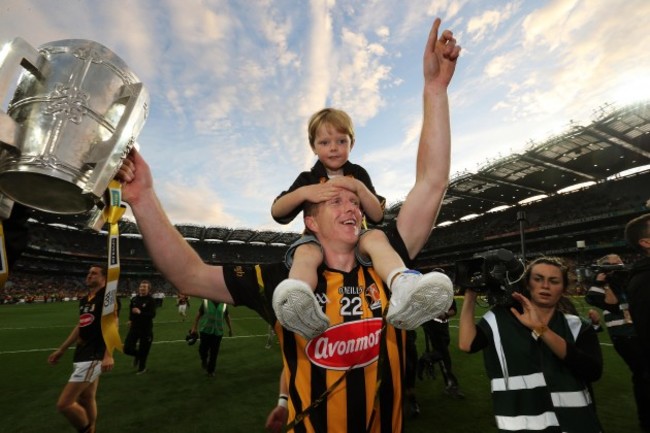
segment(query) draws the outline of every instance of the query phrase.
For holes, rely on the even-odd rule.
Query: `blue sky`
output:
[[[452,175],[465,170],[474,171],[491,159],[521,150],[532,142],[539,143],[566,130],[571,122],[589,124],[596,108],[610,102],[618,106],[650,97],[650,34],[645,27],[650,20],[650,1],[638,0],[478,1],[373,0],[368,1],[210,0],[3,0],[0,10],[0,40],[4,42],[20,36],[34,47],[61,39],[89,39],[105,45],[121,57],[140,78],[151,95],[151,113],[138,139],[142,154],[151,165],[161,199],[173,222],[239,228],[299,231],[301,221],[282,227],[269,217],[273,198],[292,183],[297,174],[315,162],[307,141],[306,126],[310,114],[328,105],[350,112],[355,123],[357,138],[350,160],[367,168],[379,193],[387,198],[389,205],[403,199],[414,181],[415,153],[421,121],[422,53],[431,23],[436,16],[443,18],[443,28],[451,28],[463,49],[450,91],[452,115]]]

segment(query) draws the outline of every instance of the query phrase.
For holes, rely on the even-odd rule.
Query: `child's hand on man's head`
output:
[[[305,194],[304,200],[313,203],[320,203],[334,198],[338,193],[341,188],[333,184],[329,181],[324,183],[310,185],[303,187]]]
[[[329,184],[338,188],[343,188],[357,194],[359,193],[358,188],[360,182],[352,177],[348,176],[338,176],[327,180],[329,181],[325,184]]]

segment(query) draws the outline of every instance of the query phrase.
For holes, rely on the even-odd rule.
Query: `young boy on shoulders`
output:
[[[355,193],[359,198],[359,205],[367,219],[374,224],[381,223],[384,217],[385,199],[376,193],[369,175],[364,168],[349,161],[349,155],[354,145],[355,135],[351,118],[344,111],[332,108],[325,108],[311,116],[308,126],[309,143],[318,160],[310,171],[302,172],[287,191],[282,192],[275,200],[271,209],[272,217],[281,224],[289,224],[303,209],[304,202],[320,203],[334,198],[338,190],[343,188]],[[316,337],[329,327],[329,319],[322,311],[314,294],[318,279],[317,270],[324,260],[322,250],[317,238],[306,233],[288,249],[285,260],[289,269],[289,278],[278,285],[273,296],[274,311],[282,326],[309,339]],[[361,231],[357,248],[357,260],[362,264],[372,264],[375,270],[391,291],[391,306],[386,320],[395,326],[404,329],[414,329],[434,317],[411,315],[406,301],[407,294],[414,290],[428,290],[432,287],[447,283],[447,276],[434,272],[423,276],[420,272],[408,269],[399,255],[391,246],[383,231],[376,229]],[[438,306],[432,306],[432,314],[437,312]]]

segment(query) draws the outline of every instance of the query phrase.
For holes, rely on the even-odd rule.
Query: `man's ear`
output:
[[[318,232],[318,225],[314,217],[312,216],[306,216],[305,218],[304,216],[304,221],[305,227],[311,231],[311,232],[316,233]]]
[[[640,246],[642,248],[647,251],[649,251],[650,249],[650,238],[642,238],[640,239],[639,239],[638,243]]]

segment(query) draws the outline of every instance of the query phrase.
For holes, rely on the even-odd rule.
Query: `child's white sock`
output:
[[[392,285],[395,278],[396,277],[403,272],[408,270],[409,269],[405,267],[401,267],[395,269],[389,273],[386,283],[387,283],[389,288],[392,292]]]

